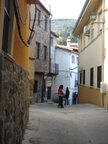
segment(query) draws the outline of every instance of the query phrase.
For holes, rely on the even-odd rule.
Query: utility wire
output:
[[[28,41],[27,42],[30,46],[30,44],[34,36],[35,30],[34,30],[36,19],[36,3],[35,6],[35,12],[33,24],[31,29],[30,27],[30,31],[31,31]]]
[[[28,45],[24,40],[21,33],[20,25],[18,13],[16,4],[16,0],[13,0],[13,3],[15,15],[17,24],[18,32],[21,40],[26,47],[28,47]]]
[[[23,21],[21,17],[21,15],[19,9],[19,5],[17,0],[16,1],[16,5],[18,13],[18,15],[20,22],[24,25],[26,25],[26,21],[27,21],[28,14],[27,14],[25,19],[23,23]]]
[[[31,29],[30,27],[30,31],[31,31],[28,39],[27,42],[25,42],[22,35],[20,26],[20,22],[24,25],[26,25],[26,23],[23,23],[23,22],[20,15],[19,8],[17,1],[18,0],[13,0],[13,3],[15,15],[16,19],[17,25],[19,36],[21,40],[26,47],[30,47],[29,46],[34,36],[35,31],[34,30],[35,23],[36,19],[36,4],[35,7],[35,12],[33,24]]]

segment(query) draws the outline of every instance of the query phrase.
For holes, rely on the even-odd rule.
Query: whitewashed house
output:
[[[61,85],[65,86],[64,87],[64,93],[66,89],[67,86],[69,88],[70,92],[70,104],[72,104],[72,96],[73,92],[78,91],[78,84],[77,86],[78,78],[78,44],[74,43],[71,43],[68,39],[67,41],[67,46],[59,45],[56,46],[55,57],[55,61],[59,66],[59,73],[55,78],[54,82],[53,83],[53,90],[52,88],[53,92],[51,93],[57,93],[58,87]]]

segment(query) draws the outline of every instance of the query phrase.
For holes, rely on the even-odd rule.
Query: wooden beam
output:
[[[30,4],[36,4],[37,0],[27,0],[27,3]]]

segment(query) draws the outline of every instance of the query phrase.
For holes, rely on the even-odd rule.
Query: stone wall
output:
[[[28,74],[28,73],[18,65],[16,64],[14,60],[7,55],[4,54],[0,52],[0,144],[21,144],[21,143],[25,129],[27,125],[29,113],[28,115],[29,102],[28,104],[29,91]]]
[[[31,104],[33,103],[34,93],[34,79],[29,81],[30,87],[30,96],[29,99],[31,100],[29,100]]]
[[[50,43],[50,24],[51,26],[50,20],[50,16],[41,6],[37,4],[37,9],[41,11],[41,19],[40,24],[39,26],[36,22],[35,33],[35,39],[34,43],[35,53],[36,60],[35,61],[35,72],[39,72],[48,73],[49,71],[49,59]],[[37,53],[36,42],[40,43],[40,47],[39,58],[37,58]],[[45,17],[46,15],[48,19],[47,24],[47,30],[45,30]],[[46,61],[44,58],[45,50],[44,46],[48,47],[47,48],[47,50]]]

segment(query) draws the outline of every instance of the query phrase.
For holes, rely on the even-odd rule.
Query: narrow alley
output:
[[[108,144],[108,39],[108,0],[61,0],[0,0],[0,144]]]
[[[68,106],[63,109],[58,108],[57,109],[56,104],[48,103],[44,103],[42,104],[32,105],[30,108],[30,120],[25,135],[23,142],[23,144],[108,144],[108,114],[106,110],[100,107],[94,105],[86,104],[80,105],[82,104],[76,105],[74,105],[70,107]]]

